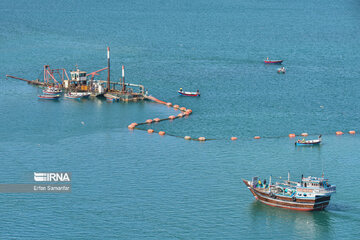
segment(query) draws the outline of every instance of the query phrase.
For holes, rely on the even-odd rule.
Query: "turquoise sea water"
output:
[[[359,91],[360,4],[356,1],[229,1],[29,1],[2,0],[0,4],[0,150],[1,167],[0,183],[22,183],[31,179],[33,172],[68,171],[72,173],[72,194],[0,194],[0,239],[286,239],[357,239],[360,233],[359,174],[359,137],[350,135],[335,136],[336,131],[360,130]],[[151,135],[144,131],[128,131],[127,124],[157,117],[162,118],[178,113],[171,108],[151,102],[133,103],[108,103],[102,99],[79,101],[62,100],[54,102],[37,100],[38,89],[21,81],[4,78],[6,74],[32,79],[38,78],[44,64],[69,70],[78,67],[89,72],[106,67],[106,46],[111,48],[112,80],[119,79],[122,65],[126,65],[126,81],[145,85],[150,94],[162,100],[190,108],[195,112],[190,117],[151,125],[156,130],[163,130],[172,135],[213,138],[217,140],[200,143],[169,136]],[[338,189],[326,211],[312,213],[303,213],[269,207],[256,202],[240,179],[259,175],[263,177],[287,175],[288,170],[296,180],[303,174],[320,176],[322,171]],[[323,133],[323,146],[310,148],[296,148],[287,134],[307,132],[313,137]],[[261,61],[267,57],[283,59],[287,72],[284,76],[276,73],[277,66],[266,66]],[[191,91],[198,89],[203,93],[200,98],[179,97],[176,92],[179,87]],[[238,136],[238,141],[230,141],[230,136]],[[254,135],[263,136],[260,140],[253,140]]]

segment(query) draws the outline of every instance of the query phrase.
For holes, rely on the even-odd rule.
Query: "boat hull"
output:
[[[80,99],[83,97],[71,96],[65,96],[65,98],[72,99]]]
[[[322,142],[320,141],[316,141],[312,142],[295,142],[295,145],[298,146],[311,146],[318,145]]]
[[[190,96],[195,97],[200,96],[200,93],[194,92],[182,92],[178,91],[178,93],[182,96]]]
[[[71,99],[75,99],[88,98],[90,95],[90,93],[82,94],[72,93],[74,94],[65,94],[65,98]]]
[[[264,60],[264,63],[267,64],[282,64],[283,60]]]
[[[56,100],[60,98],[60,95],[38,95],[39,100],[40,99],[49,100]]]
[[[269,192],[258,190],[260,189],[253,188],[247,180],[242,180],[257,200],[265,204],[270,206],[288,209],[299,211],[317,211],[325,209],[328,205],[330,201],[330,196],[323,196],[313,199],[293,198],[289,196],[285,196],[281,195],[271,194]]]

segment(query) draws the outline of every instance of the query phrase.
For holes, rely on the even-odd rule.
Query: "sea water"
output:
[[[1,167],[0,183],[21,183],[31,180],[34,172],[71,172],[72,193],[55,193],[0,194],[0,239],[282,239],[357,239],[360,232],[359,175],[360,138],[356,135],[335,136],[335,131],[359,130],[359,83],[360,7],[358,1],[232,1],[173,1],[95,1],[48,1],[2,0],[0,4],[0,152]],[[203,142],[189,141],[167,135],[149,134],[145,131],[128,131],[129,123],[175,115],[180,112],[154,102],[110,103],[102,99],[75,101],[62,98],[58,101],[37,100],[42,90],[18,80],[5,78],[6,74],[31,79],[42,78],[43,64],[53,68],[80,69],[90,72],[106,67],[106,46],[111,48],[111,79],[116,82],[121,74],[121,66],[125,65],[127,82],[143,84],[150,94],[158,99],[192,109],[194,113],[188,117],[140,127],[144,130],[151,128],[176,136],[204,137],[215,140]],[[293,180],[299,180],[300,176],[321,176],[322,172],[338,188],[327,209],[321,212],[305,213],[270,207],[257,202],[241,180],[253,177],[286,176],[289,170]],[[318,147],[296,147],[287,134],[309,132],[309,140],[323,134],[323,144]],[[283,60],[287,73],[280,76],[276,71],[279,66],[262,64],[266,57]],[[178,88],[188,91],[200,90],[202,97],[192,98],[177,96]],[[238,137],[238,141],[229,141],[232,136]],[[106,72],[98,76],[106,80]],[[253,139],[255,135],[262,136],[258,141]]]

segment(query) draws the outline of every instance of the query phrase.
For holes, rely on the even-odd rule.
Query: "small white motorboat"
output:
[[[88,92],[69,92],[65,94],[65,98],[74,99],[78,99],[85,98],[90,96],[90,93]]]
[[[276,70],[278,71],[276,72],[284,74],[286,73],[286,71],[285,67],[282,67]]]

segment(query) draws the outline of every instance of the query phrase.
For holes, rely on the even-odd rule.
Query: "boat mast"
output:
[[[271,176],[270,174],[269,181],[269,189],[271,192]]]
[[[122,85],[122,91],[125,91],[125,74],[124,65],[122,65],[122,83],[123,87]]]
[[[288,183],[290,183],[290,171],[288,171]]]
[[[107,53],[108,69],[107,84],[107,91],[111,90],[110,89],[110,49],[111,48],[107,47]]]

